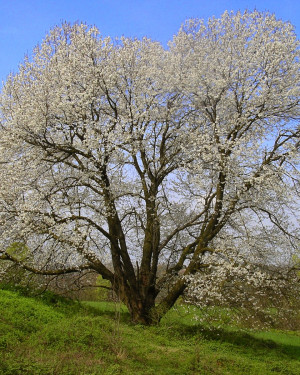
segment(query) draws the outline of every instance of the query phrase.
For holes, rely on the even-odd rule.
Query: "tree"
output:
[[[206,24],[200,20],[188,20],[166,50],[158,43],[145,38],[141,40],[122,38],[115,41],[102,37],[96,27],[88,28],[85,24],[65,25],[52,29],[41,45],[34,50],[32,59],[26,58],[18,73],[7,78],[1,97],[1,180],[0,184],[2,250],[12,241],[23,241],[34,254],[34,263],[22,265],[31,271],[48,274],[60,274],[92,269],[111,282],[113,288],[128,307],[133,321],[148,324],[158,320],[169,310],[188,285],[187,278],[206,267],[209,253],[228,259],[236,252],[249,263],[288,262],[297,239],[296,233],[299,180],[296,163],[299,149],[299,127],[296,122],[299,117],[299,45],[292,26],[276,19],[274,15],[256,12],[224,13],[220,19],[211,18]],[[160,264],[167,264],[166,273],[158,278],[157,269]],[[19,261],[3,250],[2,259]],[[168,292],[161,297],[160,291],[168,284]]]

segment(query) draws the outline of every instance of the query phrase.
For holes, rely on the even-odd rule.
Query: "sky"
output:
[[[279,18],[285,21],[289,21],[295,26],[298,37],[300,36],[300,0],[234,0],[230,1],[220,0],[0,0],[0,87],[9,73],[18,71],[18,66],[23,60],[26,54],[30,55],[34,47],[41,42],[50,29],[64,22],[81,22],[97,26],[103,36],[109,36],[113,37],[122,36],[142,38],[144,36],[160,41],[165,47],[177,32],[184,21],[189,18],[202,18],[206,20],[213,16],[219,17],[226,10],[240,11],[256,9],[260,11],[268,11],[274,14]]]

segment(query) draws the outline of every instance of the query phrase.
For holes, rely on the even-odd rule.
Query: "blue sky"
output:
[[[0,83],[5,80],[9,73],[17,71],[19,63],[23,61],[24,55],[31,52],[35,45],[42,41],[47,32],[53,27],[63,21],[73,22],[82,21],[98,27],[104,36],[109,35],[113,37],[122,35],[139,38],[146,36],[166,44],[178,30],[186,18],[196,17],[206,19],[214,15],[218,17],[226,10],[251,10],[255,8],[261,11],[267,10],[276,14],[277,17],[290,22],[296,27],[296,33],[300,36],[300,2],[296,0],[237,0],[233,1],[215,0],[81,0],[0,0]]]

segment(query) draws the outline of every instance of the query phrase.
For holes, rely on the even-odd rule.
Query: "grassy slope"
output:
[[[0,290],[0,374],[7,375],[27,374],[54,375],[137,374],[173,375],[196,374],[208,375],[213,374],[226,375],[245,374],[262,375],[275,374],[300,375],[300,334],[275,331],[251,334],[231,329],[207,330],[198,324],[181,309],[171,311],[159,326],[152,327],[134,326],[129,323],[129,314],[118,305],[103,303],[87,303],[84,308],[61,300],[47,298],[46,300],[23,297],[13,292]]]

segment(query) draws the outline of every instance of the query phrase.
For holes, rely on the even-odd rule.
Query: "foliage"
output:
[[[97,277],[96,284],[98,290],[96,292],[96,299],[99,301],[104,301],[113,300],[114,298],[113,294],[112,293],[111,283],[107,280],[103,279],[101,275],[100,275]]]
[[[0,371],[2,375],[41,375],[115,374],[156,374],[160,375],[175,374],[213,374],[217,375],[230,374],[270,375],[275,373],[285,375],[297,375],[300,357],[299,334],[278,331],[248,332],[237,330],[234,326],[210,329],[194,320],[194,316],[202,313],[194,306],[189,314],[183,306],[178,306],[167,314],[159,325],[150,327],[129,324],[129,315],[124,306],[120,309],[120,339],[116,340],[114,304],[92,302],[74,311],[74,306],[66,301],[64,309],[51,303],[44,303],[41,299],[25,298],[13,292],[0,290],[0,319],[1,341],[0,352],[1,356]]]
[[[279,20],[272,14],[255,12],[233,13],[225,12],[220,19],[188,20],[170,42],[168,49],[146,38],[133,40],[123,37],[115,41],[102,37],[98,29],[81,24],[64,24],[51,30],[41,45],[34,50],[32,59],[26,58],[18,73],[8,78],[0,98],[0,185],[1,259],[23,264],[26,270],[40,274],[61,275],[92,269],[110,282],[115,292],[127,305],[133,321],[148,325],[160,319],[188,286],[187,277],[206,269],[209,253],[234,264],[236,253],[247,271],[247,265],[289,265],[300,238],[297,232],[299,197],[299,127],[296,121],[299,117],[299,45],[292,26]],[[5,250],[12,241],[24,242],[32,253],[34,264],[22,262]],[[158,267],[167,263],[166,273],[158,278]]]
[[[29,249],[24,243],[20,242],[12,242],[6,249],[6,253],[10,256],[15,257],[19,261],[13,263],[9,261],[0,261],[0,284],[11,284],[18,285],[22,287],[28,286],[30,288],[36,287],[37,289],[41,289],[42,278],[27,271],[21,266],[21,262],[32,262],[32,255]]]
[[[253,327],[266,326],[273,327],[277,324],[283,325],[289,329],[300,329],[300,301],[299,297],[300,293],[300,287],[299,278],[297,274],[289,269],[282,269],[262,267],[261,265],[245,264],[242,259],[235,258],[235,262],[230,262],[226,259],[221,259],[216,256],[211,256],[209,262],[210,266],[205,270],[187,278],[190,284],[185,293],[184,298],[185,302],[196,305],[203,309],[202,320],[210,320],[212,317],[210,313],[212,310],[217,320],[219,320],[218,311],[223,315],[227,311],[217,307],[226,307],[228,312],[227,321],[236,320],[241,320],[244,326],[247,324]],[[206,306],[212,306],[212,309],[207,309]]]

